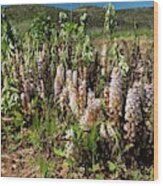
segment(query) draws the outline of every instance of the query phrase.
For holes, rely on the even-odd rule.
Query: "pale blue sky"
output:
[[[154,1],[143,1],[127,2],[115,2],[113,1],[112,3],[115,7],[117,9],[135,8],[148,7],[153,7],[154,5]],[[55,4],[46,4],[49,6],[54,7],[52,6],[57,7],[65,9],[69,9],[69,10],[77,8],[81,6],[95,6],[104,7],[109,3],[107,2],[96,2],[94,3],[71,3]]]

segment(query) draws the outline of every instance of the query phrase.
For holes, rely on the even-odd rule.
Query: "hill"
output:
[[[103,8],[95,6],[84,6],[76,9],[71,12],[71,11],[59,8],[54,7],[50,7],[46,5],[10,5],[12,6],[5,7],[7,16],[12,24],[22,32],[26,31],[33,18],[41,14],[50,15],[54,20],[54,22],[57,22],[59,13],[60,11],[68,13],[69,19],[73,19],[73,21],[78,21],[81,14],[85,12],[89,13],[88,14],[88,20],[87,25],[88,29],[96,28],[100,29],[103,27],[105,11]],[[138,26],[138,28],[143,29],[148,29],[152,30],[153,28],[153,21],[154,17],[153,12],[153,8],[135,8],[133,9],[129,9],[117,10],[117,29],[121,31],[129,30],[133,30],[133,22],[135,22]]]

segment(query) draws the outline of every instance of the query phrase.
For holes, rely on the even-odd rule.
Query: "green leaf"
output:
[[[108,167],[110,171],[110,172],[114,172],[117,168],[117,165],[114,163],[110,161],[108,163]]]
[[[55,155],[63,157],[65,157],[65,154],[63,150],[61,149],[54,149],[54,151],[53,151]]]
[[[72,129],[74,133],[77,140],[79,140],[81,136],[81,130],[79,125],[77,124],[73,125],[72,124]]]
[[[96,179],[101,180],[105,179],[104,178],[104,174],[102,173],[96,175]]]
[[[124,149],[123,152],[124,153],[129,151],[134,145],[131,143],[129,144],[127,144]]]
[[[94,152],[96,147],[96,136],[97,138],[96,131],[96,124],[94,124],[91,129],[91,130],[88,140],[88,145],[91,151]]]
[[[14,124],[18,127],[23,126],[24,122],[24,119],[22,114],[16,111],[14,113],[15,118],[14,116]]]
[[[48,169],[49,165],[48,167],[48,161],[46,159],[42,158],[41,157],[39,164],[40,167],[40,171],[43,177],[47,177]]]

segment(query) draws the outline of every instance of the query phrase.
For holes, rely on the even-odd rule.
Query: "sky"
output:
[[[121,9],[136,8],[149,7],[153,7],[154,5],[154,1],[138,1],[136,2],[112,2],[112,3],[115,7],[117,9]],[[109,3],[107,2],[103,2],[97,3],[99,2],[95,3],[97,2],[93,3],[71,3],[55,4],[47,4],[47,6],[54,7],[56,7],[64,9],[72,10],[82,6],[95,6],[104,7]]]

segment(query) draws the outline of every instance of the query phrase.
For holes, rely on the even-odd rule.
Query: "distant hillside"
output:
[[[46,5],[12,5],[4,8],[6,8],[6,13],[9,19],[14,23],[19,23],[23,21],[31,20],[35,17],[41,14],[44,14],[52,16],[54,19],[55,17],[54,21],[57,21],[57,19],[59,12],[63,11],[69,13],[69,11],[63,10],[59,8],[44,6]]]
[[[154,11],[154,9],[152,8],[138,8],[134,9],[118,10],[116,11],[117,25],[120,30],[130,29],[133,28],[133,22],[135,22],[138,26],[139,27],[144,28],[149,27],[147,28],[153,29]],[[80,16],[83,12],[87,12],[88,14],[88,25],[90,25],[90,27],[99,27],[103,26],[104,20],[105,11],[103,8],[97,7],[92,7],[86,6],[88,7],[82,7],[75,10],[74,9],[74,14],[76,14],[77,15],[73,18],[76,19],[76,17],[80,17]]]
[[[52,7],[51,7],[44,5],[11,5],[13,6],[8,6],[6,9],[6,13],[9,19],[16,28],[21,29],[22,32],[26,30],[34,17],[41,14],[50,15],[54,20],[54,22],[57,22],[58,18],[59,12],[66,12],[69,16],[70,19],[73,19],[73,21],[78,21],[80,16],[83,12],[87,12],[88,14],[88,20],[87,27],[90,28],[101,28],[103,27],[105,11],[103,8],[94,6],[89,6],[81,7],[72,11],[72,13],[68,10]],[[153,8],[138,8],[134,9],[118,10],[116,16],[117,14],[117,25],[119,30],[128,30],[133,29],[133,22],[137,23],[139,29],[140,28],[144,28],[153,29],[153,18],[154,20],[153,12]]]

